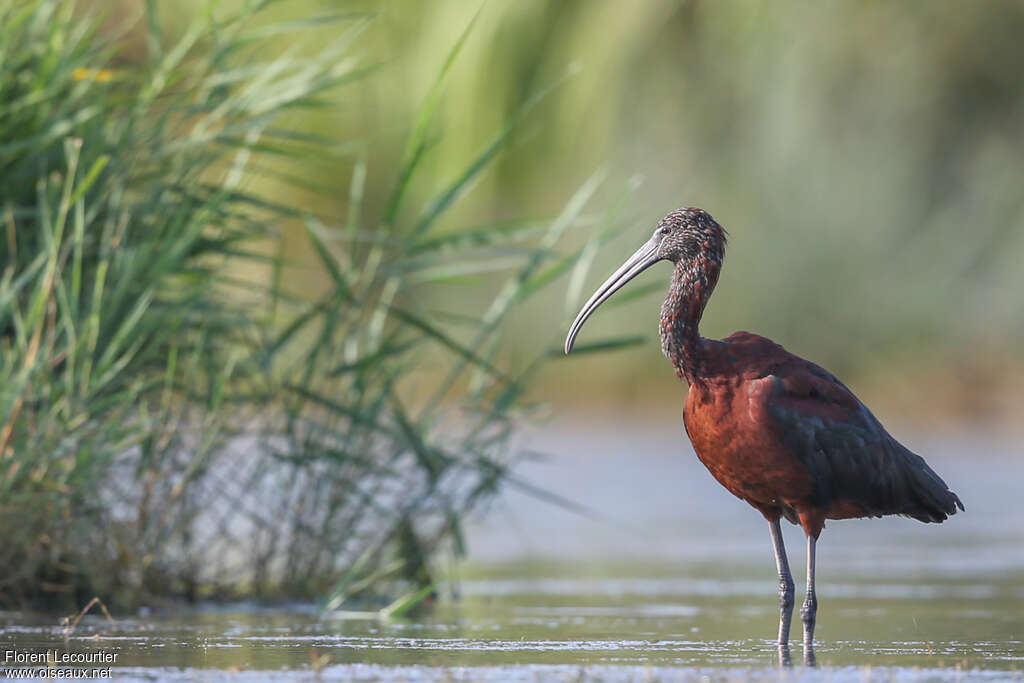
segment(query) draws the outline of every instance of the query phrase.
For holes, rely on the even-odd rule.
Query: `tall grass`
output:
[[[554,220],[512,222],[438,234],[436,225],[501,151],[543,91],[524,100],[514,116],[435,197],[413,202],[406,191],[439,139],[432,122],[448,72],[465,37],[458,40],[417,116],[382,219],[368,224],[362,214],[367,164],[345,159],[351,140],[297,130],[295,112],[325,107],[326,96],[356,79],[388,77],[357,59],[356,36],[370,18],[340,13],[287,22],[264,19],[269,2],[248,2],[228,13],[211,3],[170,40],[155,2],[146,13],[144,57],[128,57],[93,15],[57,0],[20,0],[0,8],[0,182],[5,236],[0,243],[0,525],[6,540],[0,563],[0,604],[83,602],[94,594],[120,606],[178,597],[325,596],[332,607],[357,594],[411,584],[414,598],[392,607],[402,611],[432,590],[431,559],[441,547],[462,553],[461,521],[508,479],[512,430],[530,410],[522,394],[545,356],[528,359],[515,369],[500,364],[503,323],[510,311],[570,269],[586,267],[576,253],[559,253],[561,237],[580,226],[603,223],[591,240],[603,240],[612,223],[583,213],[602,178],[589,179]],[[344,220],[311,214],[295,203],[276,202],[274,189],[296,183],[308,191],[348,193]],[[292,262],[283,246],[279,227],[301,225],[315,265]],[[454,283],[459,305],[436,311],[421,292],[435,282]],[[306,164],[351,169],[344,183],[300,181]],[[320,45],[305,55],[275,48],[285,43]]]
[[[619,173],[646,176],[629,209],[646,224],[595,256],[595,270],[610,273],[668,210],[687,203],[706,207],[731,233],[728,262],[704,320],[703,333],[719,338],[741,328],[761,333],[830,368],[872,402],[893,401],[884,413],[920,418],[943,414],[1015,420],[1017,381],[1024,368],[1024,317],[1018,294],[1024,287],[1019,255],[1024,251],[1024,173],[1024,93],[1017,76],[1024,68],[1024,5],[1018,2],[836,3],[652,0],[638,4],[611,0],[544,0],[488,4],[452,78],[446,101],[447,123],[460,137],[437,152],[437,169],[452,169],[511,112],[522,95],[574,62],[582,65],[581,75],[543,104],[531,121],[531,134],[505,153],[461,210],[500,216],[504,210],[550,211],[600,162]],[[377,116],[362,119],[368,128],[402,119],[451,38],[477,7],[462,0],[392,0],[383,4],[397,20],[374,24],[374,51],[390,56],[391,45],[410,46],[398,65],[410,87],[389,88],[367,81]],[[655,343],[610,362],[574,362],[546,375],[552,394],[572,380],[574,392],[563,392],[565,404],[631,395],[650,404],[676,399],[677,388]],[[593,320],[590,330],[653,329],[666,282],[656,273],[657,290],[614,315]],[[551,327],[565,321],[559,300],[551,298],[540,318]],[[522,343],[529,343],[536,317],[517,327]]]

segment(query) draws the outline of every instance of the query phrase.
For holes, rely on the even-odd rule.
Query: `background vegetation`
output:
[[[0,258],[0,527],[12,535],[0,572],[2,601],[83,601],[96,592],[129,603],[164,596],[327,595],[330,606],[394,578],[417,587],[403,609],[432,590],[428,557],[440,547],[462,552],[460,522],[508,478],[511,433],[533,402],[637,409],[680,392],[651,338],[664,281],[656,274],[630,287],[636,298],[595,318],[582,341],[626,351],[546,364],[582,296],[646,236],[657,217],[681,204],[701,204],[731,231],[729,261],[703,328],[708,336],[752,329],[826,365],[899,420],[954,415],[987,420],[1016,415],[1024,336],[1022,196],[1024,12],[1018,3],[839,3],[579,0],[506,2],[367,0],[119,0],[113,3],[16,0],[0,5]]]
[[[1019,86],[1024,50],[1016,36],[1024,26],[1024,8],[1012,1],[970,5],[949,0],[927,3],[646,0],[488,2],[454,72],[440,112],[449,143],[433,157],[421,191],[427,193],[469,157],[526,94],[572,68],[577,74],[538,106],[517,142],[478,183],[452,219],[493,220],[550,212],[600,164],[611,170],[613,188],[634,179],[641,181],[623,210],[632,228],[595,254],[588,290],[635,248],[660,216],[679,205],[700,204],[731,232],[727,267],[705,319],[704,334],[723,336],[739,328],[760,332],[831,368],[893,419],[930,420],[934,416],[1016,420],[1024,334],[1022,193],[1024,182],[1024,90]],[[388,78],[366,80],[342,115],[346,129],[360,131],[368,143],[367,211],[381,211],[388,168],[401,151],[401,131],[428,86],[447,45],[477,8],[473,2],[384,0],[354,5],[378,12],[367,46],[388,62]],[[585,395],[588,411],[601,395],[616,409],[678,398],[679,390],[654,342],[617,355],[555,364],[544,376],[540,396],[571,408]],[[633,332],[653,339],[665,272],[655,271],[633,288],[654,285],[645,298],[590,322],[588,334]],[[563,328],[574,313],[554,289],[551,298],[516,319],[522,348],[536,327]]]
[[[358,593],[413,591],[387,609],[404,611],[434,591],[430,557],[441,548],[462,554],[461,520],[507,480],[512,429],[529,409],[521,394],[546,354],[518,364],[501,363],[503,320],[511,310],[576,265],[576,256],[555,251],[564,234],[584,226],[606,231],[580,214],[601,184],[600,173],[581,185],[556,217],[439,232],[435,226],[511,138],[516,124],[545,91],[527,97],[487,144],[437,191],[419,200],[408,192],[429,152],[444,140],[432,124],[447,73],[473,24],[468,21],[409,126],[384,215],[364,215],[365,161],[340,185],[312,176],[352,157],[358,138],[306,130],[299,113],[329,110],[348,84],[383,73],[351,47],[371,18],[361,13],[324,13],[291,21],[266,14],[275,4],[204,5],[179,28],[164,27],[166,9],[152,3],[141,16],[146,47],[139,56],[88,8],[50,0],[27,0],[5,6],[0,15],[0,156],[5,226],[0,283],[0,526],[5,532],[5,556],[0,562],[0,603],[84,604],[93,593],[120,607],[169,598],[318,597],[335,607]],[[431,283],[499,271],[504,281],[475,291],[479,306],[439,310],[420,291]],[[343,215],[322,215],[306,204],[340,191],[347,197]],[[290,229],[311,261],[291,260],[281,237]],[[288,47],[317,38],[307,54]]]

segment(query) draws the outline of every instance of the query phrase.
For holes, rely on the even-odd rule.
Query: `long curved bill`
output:
[[[639,249],[601,285],[584,305],[570,327],[565,343],[564,350],[566,354],[570,353],[579,332],[585,322],[598,307],[618,290],[643,271],[660,260],[658,253],[660,244],[656,237],[653,237]]]

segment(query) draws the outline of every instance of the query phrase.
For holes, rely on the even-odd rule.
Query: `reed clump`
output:
[[[264,17],[269,1],[226,12],[213,6],[176,31],[164,30],[156,2],[143,17],[145,50],[128,56],[116,36],[85,8],[54,0],[21,0],[0,8],[0,605],[83,605],[94,594],[115,608],[178,598],[319,597],[336,607],[354,595],[394,594],[401,585],[413,596],[392,606],[404,610],[433,591],[432,559],[442,547],[461,554],[463,519],[507,481],[512,431],[530,411],[523,392],[546,356],[543,349],[512,367],[502,360],[503,320],[518,307],[569,269],[584,267],[577,253],[559,251],[563,235],[584,225],[605,226],[592,232],[592,241],[608,235],[608,220],[583,213],[601,178],[590,179],[553,220],[511,222],[438,232],[437,225],[508,141],[538,96],[527,98],[505,128],[436,195],[416,201],[407,190],[438,140],[432,122],[459,39],[413,124],[401,163],[390,175],[390,198],[372,221],[362,218],[367,167],[346,138],[312,135],[296,125],[298,114],[326,107],[327,95],[365,78],[387,77],[359,59],[357,34],[372,17],[341,13],[285,22]],[[344,218],[310,213],[273,190],[300,183],[303,191],[347,194]],[[345,181],[326,190],[310,189],[295,170],[313,162],[347,168]],[[470,309],[440,311],[425,291],[435,283],[466,289]],[[272,49],[283,35],[302,43],[306,32],[318,32],[318,48],[301,53]],[[288,256],[283,235],[302,235],[305,261]]]

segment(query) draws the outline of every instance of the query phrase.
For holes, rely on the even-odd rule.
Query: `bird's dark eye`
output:
[[[672,230],[668,227],[664,227],[659,230],[659,231],[661,235],[668,235],[671,231]]]

